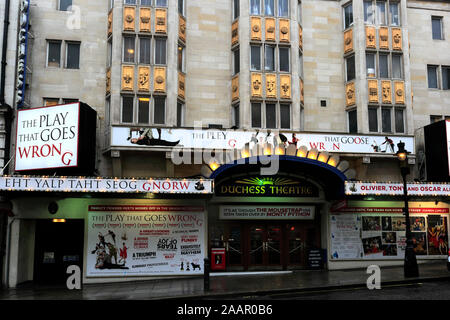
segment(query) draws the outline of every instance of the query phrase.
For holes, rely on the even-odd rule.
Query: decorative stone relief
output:
[[[127,91],[134,91],[134,66],[122,66],[122,90]]]
[[[265,40],[268,41],[275,41],[276,39],[275,33],[276,29],[276,20],[273,18],[266,18],[265,21]]]
[[[392,28],[392,49],[401,51],[402,49],[402,30],[399,28]]]
[[[141,8],[140,11],[140,32],[151,32],[151,9],[149,8]]]
[[[239,41],[239,31],[238,33],[239,27],[239,22],[237,19],[232,25],[232,45],[234,45],[238,43]]]
[[[255,97],[262,98],[262,75],[259,73],[252,73],[251,76],[251,87],[252,97]]]
[[[394,88],[395,92],[394,93],[395,99],[395,103],[398,104],[405,104],[405,95],[404,82],[400,81],[395,81],[394,84]]]
[[[291,76],[289,75],[280,75],[280,95],[282,99],[290,99],[291,97]]]
[[[347,53],[353,51],[353,29],[349,29],[344,32],[344,53]]]
[[[180,15],[179,16],[179,39],[181,39],[184,43],[186,40],[186,21],[184,17]]]
[[[351,106],[356,104],[356,98],[355,85],[353,82],[346,84],[346,106]]]
[[[138,90],[140,91],[149,92],[150,90],[150,68],[148,67],[139,67],[139,73]]]
[[[266,79],[266,98],[271,98],[276,99],[277,97],[277,78],[276,74],[267,74],[265,75]]]
[[[377,103],[379,102],[378,87],[378,81],[376,80],[368,80],[368,95],[369,93],[368,99],[370,103]]]
[[[262,37],[261,22],[261,18],[259,17],[251,17],[251,40],[261,41]]]
[[[237,74],[232,80],[232,101],[238,100],[239,98],[239,77]]]
[[[154,67],[154,92],[165,93],[166,91],[166,68],[164,67]]]
[[[366,27],[366,48],[371,48],[376,49],[376,29],[373,27]]]
[[[391,82],[389,81],[381,81],[382,93],[382,103],[392,104],[392,97]]]
[[[389,31],[387,27],[380,27],[379,32],[379,45],[380,49],[390,50],[389,49]]]
[[[178,75],[178,96],[182,98],[183,100],[185,97],[185,74],[181,72],[179,72]]]
[[[124,7],[123,12],[123,17],[124,31],[130,31],[134,32],[135,30],[135,21],[136,11],[135,7]]]
[[[156,9],[155,12],[155,32],[158,33],[167,33],[167,10],[165,9]]]
[[[290,42],[290,20],[286,19],[279,19],[279,41],[282,42]]]

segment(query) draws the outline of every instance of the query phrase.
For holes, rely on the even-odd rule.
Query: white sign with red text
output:
[[[152,205],[144,206],[140,205],[118,206],[113,205],[101,206],[89,206],[87,255],[86,260],[87,276],[98,277],[113,276],[178,275],[186,276],[203,274],[204,268],[206,223],[204,207],[200,206],[164,206]]]
[[[397,150],[397,144],[401,141],[405,143],[405,147],[409,152],[414,153],[414,138],[410,136],[396,136],[362,135],[343,135],[336,134],[279,132],[275,130],[243,131],[239,130],[197,129],[138,128],[137,128],[113,127],[111,145],[119,147],[173,147],[195,149],[218,149],[222,150],[241,149],[248,143],[251,149],[255,144],[263,145],[269,143],[275,146],[281,144],[286,146],[294,144],[298,147],[305,146],[309,149],[315,148],[322,151],[341,153],[394,154]]]
[[[15,161],[15,170],[18,171],[55,168],[77,167],[78,150],[79,116],[80,108],[79,103],[64,105],[46,107],[22,110],[18,110]]]
[[[227,220],[251,220],[255,219],[278,220],[309,220],[314,219],[315,210],[315,206],[220,206],[220,219]]]
[[[402,183],[381,183],[377,182],[373,183],[367,182],[358,182],[346,181],[345,186],[345,191],[347,195],[403,195],[403,190],[404,188]],[[407,183],[407,189],[408,195],[421,196],[450,196],[450,184],[442,183],[443,184],[435,183]]]
[[[26,191],[69,192],[100,192],[133,193],[184,193],[211,194],[213,190],[212,180],[200,179],[150,179],[146,180],[138,179],[119,179],[91,178],[59,177],[28,177],[2,176],[0,179],[0,190],[5,191]]]

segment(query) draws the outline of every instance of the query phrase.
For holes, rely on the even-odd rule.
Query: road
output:
[[[438,281],[434,282],[382,286],[380,290],[370,290],[366,288],[340,289],[323,291],[312,291],[293,293],[276,294],[257,296],[246,296],[236,297],[236,299],[245,300],[417,300],[450,300],[450,281]]]

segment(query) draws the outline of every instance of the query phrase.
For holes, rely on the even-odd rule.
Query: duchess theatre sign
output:
[[[79,103],[22,110],[18,111],[15,160],[15,167],[16,171],[22,171],[44,169],[86,167],[87,161],[95,157],[95,153],[91,154],[92,146],[93,142],[95,151],[95,139],[91,139],[95,134],[95,111],[86,105]]]

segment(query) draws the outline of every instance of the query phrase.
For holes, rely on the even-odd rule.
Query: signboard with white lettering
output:
[[[275,130],[267,131],[263,130],[255,131],[224,130],[210,129],[135,128],[113,127],[111,145],[117,147],[168,147],[229,150],[234,149],[242,149],[247,143],[251,149],[257,144],[262,145],[269,143],[275,146],[282,144],[286,147],[294,143],[297,147],[305,146],[309,149],[315,148],[319,150],[337,153],[394,154],[397,150],[397,144],[401,141],[405,143],[405,148],[414,154],[414,138],[410,136],[392,136],[388,137],[376,135],[355,135],[312,133],[279,132]]]
[[[56,106],[23,110],[18,111],[15,167],[17,171],[47,168],[76,167],[78,158],[79,103],[60,106]]]
[[[315,206],[244,206],[220,206],[220,219],[225,220],[251,220],[255,219],[278,220],[310,220],[314,219],[315,210]]]
[[[94,178],[56,177],[26,177],[4,176],[0,178],[0,190],[5,191],[29,191],[52,192],[95,192],[140,193],[187,193],[210,194],[213,192],[213,185],[212,180],[202,179],[150,179],[146,180],[140,179],[116,179]]]

